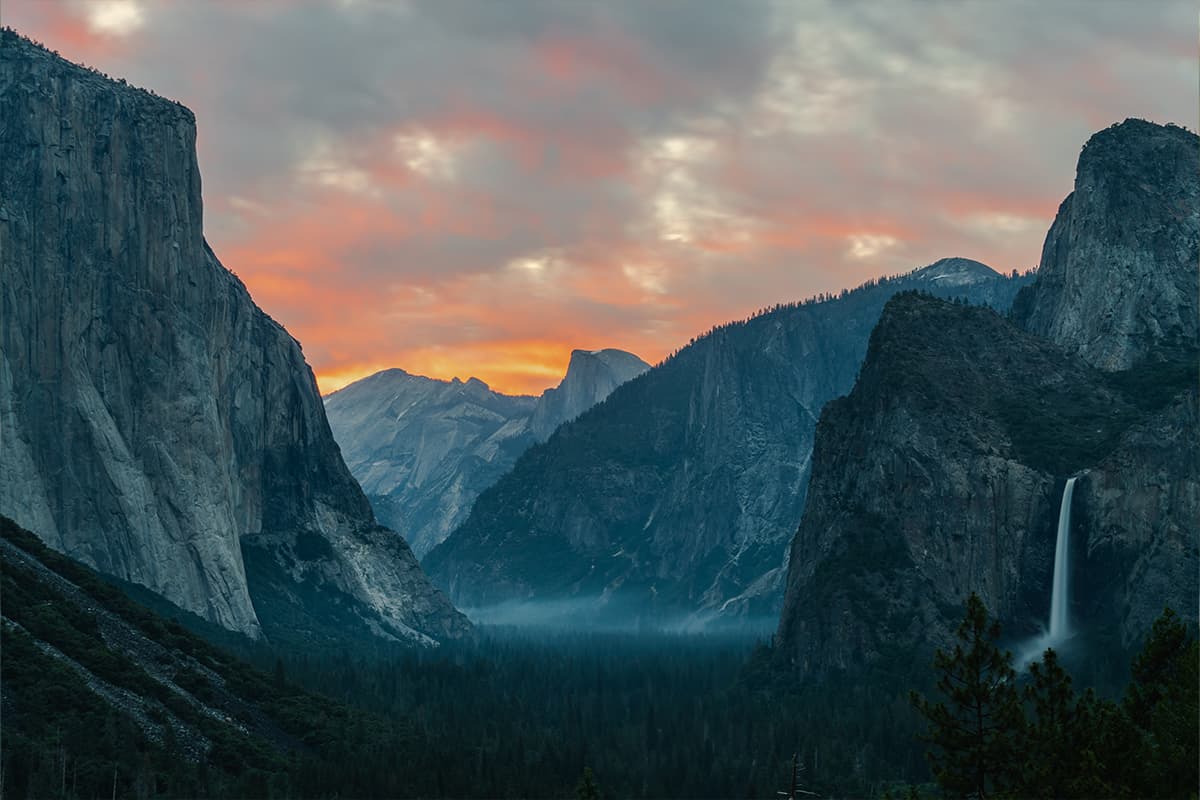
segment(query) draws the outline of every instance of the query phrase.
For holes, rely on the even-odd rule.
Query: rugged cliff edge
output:
[[[1197,619],[1197,597],[1200,593],[1200,529],[1200,420],[1194,363],[1164,381],[1155,375],[1152,386],[1132,386],[1131,391],[1144,401],[1164,385],[1191,383],[1191,389],[1176,396],[1171,402],[1144,417],[1123,435],[1118,447],[1080,480],[1076,488],[1074,529],[1084,534],[1084,556],[1074,575],[1079,591],[1073,599],[1082,618],[1105,621],[1125,648],[1133,649],[1167,604],[1192,622]]]
[[[1083,472],[1075,494],[1077,563],[1072,610],[1082,625],[1120,625],[1130,642],[1167,603],[1189,607],[1197,590],[1195,541],[1188,545],[1187,520],[1199,486],[1194,456],[1194,436],[1183,429],[1196,401],[1179,378],[1157,387],[1154,399],[985,309],[957,306],[923,295],[902,295],[890,302],[874,334],[861,376],[850,396],[829,403],[817,429],[813,476],[804,517],[792,545],[787,591],[777,640],[783,654],[803,671],[820,674],[886,659],[893,665],[925,660],[927,648],[947,641],[969,592],[977,592],[1013,635],[1031,635],[1047,620],[1059,505],[1065,477]],[[1173,584],[1156,577],[1145,584],[1138,573],[1175,577]]]
[[[326,414],[349,468],[362,485],[380,522],[402,533],[419,559],[443,541],[466,517],[479,494],[506,473],[525,450],[548,437],[560,425],[605,399],[613,389],[650,368],[641,358],[617,349],[593,351],[573,350],[565,377],[556,388],[546,390],[540,397],[510,396],[495,392],[479,379],[440,381],[390,368],[356,382],[325,397]]]
[[[708,624],[729,616],[742,625],[747,617],[774,618],[781,598],[788,544],[803,508],[816,416],[826,402],[851,388],[871,331],[886,300],[898,291],[921,287],[948,297],[965,297],[1006,309],[1025,278],[1002,277],[983,264],[965,259],[947,259],[906,275],[869,284],[836,298],[776,308],[747,321],[722,326],[688,346],[661,365],[615,390],[605,401],[524,454],[511,471],[480,496],[466,522],[422,561],[427,570],[463,607],[501,606],[502,613],[519,612],[535,603],[540,616],[621,624]]]
[[[1131,119],[1094,134],[1079,156],[1074,191],[1064,200],[1046,238],[1036,282],[1021,293],[1013,308],[1018,324],[1083,356],[1091,364],[1105,370],[1125,370],[1153,355],[1160,358],[1193,350],[1200,332],[1200,269],[1200,180],[1200,138],[1183,128]]]
[[[246,635],[306,636],[319,631],[343,636],[358,631],[420,641],[463,633],[468,623],[426,579],[401,539],[376,525],[366,499],[342,461],[300,345],[254,304],[242,283],[222,267],[203,239],[200,182],[194,151],[195,125],[191,111],[72,64],[6,30],[0,40],[0,329],[0,510],[56,548],[104,572],[146,586],[184,609]]]
[[[1130,120],[1093,137],[1080,159],[1076,191],[1063,205],[1049,233],[1037,282],[1019,294],[1012,314],[1030,333],[991,313],[912,294],[893,299],[876,327],[860,378],[849,396],[828,404],[818,426],[807,508],[792,546],[787,592],[776,640],[779,654],[810,676],[879,663],[894,669],[925,661],[929,649],[947,641],[968,593],[976,590],[1013,636],[1032,635],[1047,620],[1059,507],[1065,477],[1078,474],[1073,506],[1069,607],[1078,632],[1131,649],[1166,604],[1195,621],[1200,545],[1195,523],[1200,513],[1200,432],[1197,420],[1196,262],[1198,174],[1195,136],[1179,129]]]
[[[571,354],[566,374],[558,386],[547,390],[539,397],[530,422],[531,430],[537,442],[545,441],[561,425],[574,419],[609,396],[617,387],[648,370],[651,366],[633,354],[617,349],[608,348],[594,351],[574,350]]]

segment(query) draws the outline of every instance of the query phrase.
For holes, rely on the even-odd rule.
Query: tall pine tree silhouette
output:
[[[990,617],[981,599],[973,592],[967,601],[966,614],[956,633],[957,641],[951,653],[935,652],[934,666],[939,674],[937,688],[943,699],[933,702],[914,692],[911,700],[930,725],[925,739],[933,746],[927,754],[936,779],[948,796],[983,798],[1015,788],[1020,776],[1020,739],[1025,726],[1020,694],[1016,685],[1011,653],[999,649],[997,643],[1000,633],[999,623]]]

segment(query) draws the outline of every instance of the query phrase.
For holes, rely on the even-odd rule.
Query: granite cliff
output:
[[[1195,621],[1200,547],[1195,522],[1200,511],[1200,434],[1197,427],[1196,248],[1197,239],[1195,137],[1183,130],[1131,121],[1094,136],[1081,154],[1076,188],[1050,229],[1037,281],[1018,295],[1011,322],[982,309],[961,307],[921,295],[899,296],[888,305],[874,333],[860,378],[849,395],[828,405],[818,426],[808,504],[792,545],[786,597],[776,640],[779,654],[804,674],[819,675],[882,663],[897,669],[926,662],[930,648],[947,642],[968,593],[977,591],[1014,637],[1034,635],[1047,620],[1059,504],[1065,478],[1078,474],[1073,506],[1070,612],[1080,633],[1130,651],[1166,604]],[[1176,145],[1192,141],[1190,160]]]
[[[1149,357],[1164,358],[1193,350],[1200,334],[1200,270],[1200,180],[1200,138],[1184,128],[1131,119],[1093,135],[1080,153],[1073,192],[1064,200],[1046,238],[1036,281],[1014,302],[1014,317],[1021,326],[1083,356],[1090,363],[1104,370],[1125,370]]]
[[[184,609],[249,636],[349,635],[355,632],[419,641],[462,634],[469,624],[426,579],[403,540],[376,524],[366,498],[345,466],[330,432],[314,379],[296,340],[255,305],[243,284],[221,265],[203,238],[200,177],[195,156],[195,120],[186,108],[65,61],[6,29],[0,39],[0,344],[0,512],[41,536],[47,544],[107,573],[147,587]]]
[[[1197,588],[1195,537],[1186,523],[1200,486],[1195,457],[1195,393],[1176,372],[1147,394],[1133,375],[1111,376],[985,309],[958,306],[923,295],[903,295],[890,302],[874,334],[862,373],[851,395],[828,404],[817,429],[813,476],[803,520],[793,541],[786,597],[777,640],[784,655],[803,671],[821,674],[887,658],[891,664],[925,662],[931,645],[946,643],[961,615],[962,599],[975,590],[1014,636],[1033,635],[1048,617],[1058,511],[1065,477],[1082,473],[1075,492],[1076,574],[1072,611],[1084,626],[1120,626],[1126,644],[1142,634],[1165,603],[1191,608]]]
[[[546,390],[537,400],[530,422],[530,427],[535,440],[543,443],[563,423],[573,420],[592,407],[605,399],[619,386],[648,370],[651,366],[631,353],[610,348],[594,351],[574,350],[571,354],[567,372],[557,387]]]
[[[362,485],[381,523],[402,533],[419,559],[441,542],[465,519],[476,497],[508,471],[523,452],[538,441],[543,441],[559,426],[607,397],[614,388],[649,368],[640,358],[619,350],[608,349],[596,351],[573,350],[566,375],[557,388],[549,389],[540,396],[510,396],[495,392],[479,379],[439,381],[392,368],[367,377],[329,395],[324,401],[330,424],[350,470]]]
[[[966,297],[1006,309],[1025,278],[1002,277],[983,264],[965,259],[948,259],[901,277],[875,282],[833,298],[771,309],[747,321],[722,326],[690,344],[656,368],[616,389],[606,400],[525,453],[510,472],[480,496],[466,521],[422,561],[427,571],[462,607],[519,607],[532,603],[564,620],[607,619],[620,624],[710,624],[718,617],[775,616],[781,598],[788,543],[803,509],[816,416],[825,403],[852,387],[872,328],[886,300],[898,291],[920,287],[947,297]]]

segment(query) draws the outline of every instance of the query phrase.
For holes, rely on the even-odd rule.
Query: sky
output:
[[[699,0],[448,0],[307,2],[3,0],[0,21],[78,61],[180,101],[196,112],[207,239],[226,267],[244,280],[258,304],[299,339],[324,393],[389,366],[444,379],[478,377],[499,391],[533,393],[558,383],[574,348],[620,347],[654,363],[706,329],[776,303],[793,301],[955,256],[975,258],[1004,272],[1036,266],[1046,230],[1071,186],[1078,152],[1091,133],[1131,116],[1197,127],[1197,11],[1193,1],[834,2]]]

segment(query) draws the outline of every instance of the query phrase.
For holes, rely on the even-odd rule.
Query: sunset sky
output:
[[[1197,10],[1194,2],[832,2],[427,0],[408,2],[61,2],[3,0],[0,21],[78,61],[182,102],[196,112],[207,238],[222,261],[245,281],[259,305],[299,339],[325,393],[387,366],[441,378],[477,376],[503,392],[537,392],[558,382],[573,348],[621,347],[654,362],[712,325],[781,303],[954,256],[974,257],[1003,271],[1033,267],[1056,206],[1070,190],[1078,150],[1092,132],[1130,116],[1197,127]]]

